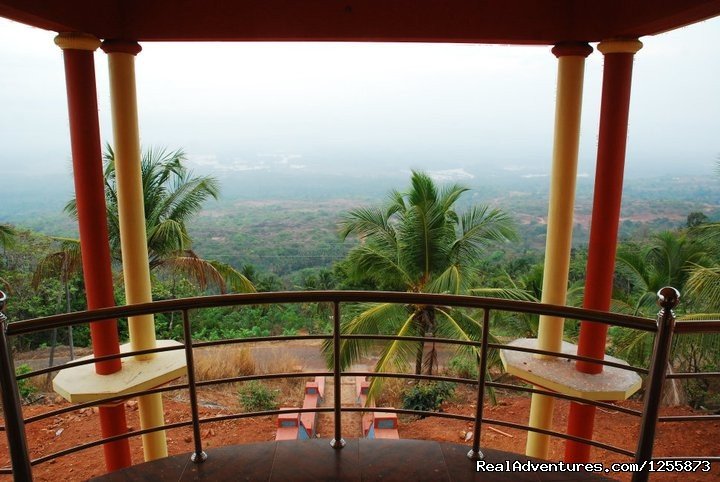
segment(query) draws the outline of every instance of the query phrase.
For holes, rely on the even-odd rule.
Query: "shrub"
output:
[[[239,397],[240,403],[245,411],[249,412],[271,410],[278,408],[277,397],[277,392],[268,388],[258,381],[251,381],[241,387],[239,391]]]
[[[455,384],[447,382],[420,382],[403,393],[403,409],[427,411],[438,411],[442,403],[454,395]]]
[[[19,380],[17,382],[18,389],[20,396],[23,400],[28,400],[31,396],[37,392],[37,388],[31,384],[29,377],[25,379]],[[22,364],[17,367],[15,371],[16,375],[21,375],[26,374],[31,372],[32,370],[28,364]]]
[[[449,374],[456,377],[477,380],[478,376],[478,368],[475,357],[471,355],[462,354],[454,357],[449,361],[448,370]]]

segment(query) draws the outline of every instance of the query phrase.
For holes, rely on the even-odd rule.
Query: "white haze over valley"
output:
[[[192,169],[213,174],[228,182],[235,178],[281,176],[303,178],[322,175],[406,179],[411,169],[427,169],[436,180],[481,181],[496,177],[526,179],[547,178],[551,165],[557,62],[549,47],[518,47],[477,45],[322,43],[212,43],[178,44],[146,42],[136,60],[142,144],[186,149]],[[627,176],[659,176],[667,173],[709,176],[720,153],[720,50],[720,19],[712,20],[643,40],[645,47],[636,55],[627,156]],[[69,138],[62,53],[53,43],[54,34],[0,19],[0,171],[15,191],[42,187],[27,179],[71,187]],[[587,60],[578,177],[594,177],[602,72],[602,55],[596,50]],[[110,104],[106,55],[99,51],[95,54],[102,142],[111,141]]]

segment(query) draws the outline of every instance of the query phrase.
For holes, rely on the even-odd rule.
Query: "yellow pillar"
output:
[[[102,47],[108,55],[116,175],[123,272],[127,304],[137,304],[152,301],[143,194],[134,61],[141,48],[136,42],[104,41]],[[154,319],[152,315],[129,317],[130,344],[133,350],[155,349],[156,343]],[[164,425],[164,415],[161,394],[139,397],[138,402],[141,428],[145,429]],[[148,461],[168,456],[165,431],[159,431],[142,435],[144,458]],[[143,355],[138,359],[150,359],[156,355]]]
[[[553,156],[549,204],[542,298],[543,303],[562,305],[566,303],[567,288],[572,239],[573,217],[578,155],[584,69],[585,59],[593,50],[587,43],[567,43],[555,46],[552,51],[558,58],[558,73]],[[563,334],[564,318],[540,316],[537,348],[550,351],[560,351]],[[554,404],[551,397],[532,395],[529,424],[532,428],[551,429]],[[526,455],[547,459],[549,436],[528,431]]]

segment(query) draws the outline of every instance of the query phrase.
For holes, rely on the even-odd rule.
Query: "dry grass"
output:
[[[246,375],[251,375],[256,373],[256,366],[255,361],[249,349],[232,346],[220,346],[198,349],[195,354],[195,370],[197,381],[225,378]]]
[[[226,378],[245,375],[279,373],[289,373],[302,372],[305,368],[300,360],[284,351],[280,350],[265,364],[257,364],[250,348],[228,345],[224,346],[203,348],[195,351],[195,369],[197,381]],[[299,406],[302,402],[305,383],[310,378],[273,379],[261,382],[276,394],[278,403],[283,406]],[[246,383],[222,384],[203,388],[214,393],[216,398],[220,394],[227,397],[223,403],[228,406],[235,406],[238,402],[238,394],[240,389]]]
[[[305,367],[303,362],[296,357],[283,350],[277,350],[276,355],[263,368],[261,372],[265,374],[280,373],[299,373],[304,371]],[[283,392],[283,396],[287,394],[289,399],[293,399],[302,398],[304,392],[305,382],[310,381],[312,378],[297,378],[278,379],[269,382],[274,388],[279,389]]]
[[[298,373],[304,371],[305,367],[303,362],[299,359],[285,350],[277,349],[275,354],[262,369],[261,372],[266,374],[275,373]]]
[[[376,401],[376,405],[380,407],[393,407],[398,408],[402,407],[402,393],[412,385],[412,382],[406,379],[396,378],[385,378],[382,387],[381,393]]]

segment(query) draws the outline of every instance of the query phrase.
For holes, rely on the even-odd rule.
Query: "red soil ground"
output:
[[[96,439],[99,435],[98,417],[92,409],[76,411],[27,425],[28,438],[33,458]],[[655,450],[655,455],[720,455],[720,422],[666,423],[659,426]],[[209,447],[274,440],[275,416],[204,424],[202,430],[204,447]],[[33,470],[37,481],[81,481],[104,472],[102,448],[94,448],[36,466]],[[419,420],[401,417],[399,430],[401,438],[412,438],[463,443],[463,432],[471,428],[465,422],[431,417]],[[640,419],[624,414],[599,411],[596,424],[598,440],[634,451]],[[486,447],[520,453],[524,451],[526,435],[522,431],[499,427],[497,432],[487,424],[483,430],[482,444]],[[486,406],[485,417],[524,423],[528,420],[529,398],[504,397],[498,406]],[[205,417],[238,412],[237,398],[234,393],[211,391],[202,394],[201,416]],[[190,428],[170,430],[167,434],[170,454],[190,453],[193,448]],[[166,396],[164,404],[167,422],[176,422],[189,418],[189,404],[179,396]],[[710,474],[653,474],[650,480],[719,480],[720,466],[714,465]],[[472,394],[460,391],[457,402],[444,405],[443,411],[472,415],[475,409],[472,403]],[[25,417],[67,406],[65,402],[54,399],[48,403],[25,406]],[[555,415],[555,430],[565,431],[567,403],[558,402]],[[620,456],[593,449],[591,461],[608,463],[618,461],[628,461]],[[136,429],[139,425],[137,405],[130,401],[126,406],[129,427]],[[549,459],[557,461],[563,457],[563,441],[553,439]],[[142,450],[139,440],[133,438],[130,442],[134,464],[142,462]],[[9,457],[5,437],[0,435],[0,466],[7,466]],[[686,407],[674,407],[663,410],[665,414],[689,414],[694,412]],[[333,432],[330,427],[319,427],[320,436]],[[634,408],[642,408],[637,400],[622,403]],[[618,476],[622,480],[629,480],[629,474]],[[11,480],[5,475],[0,480]]]

